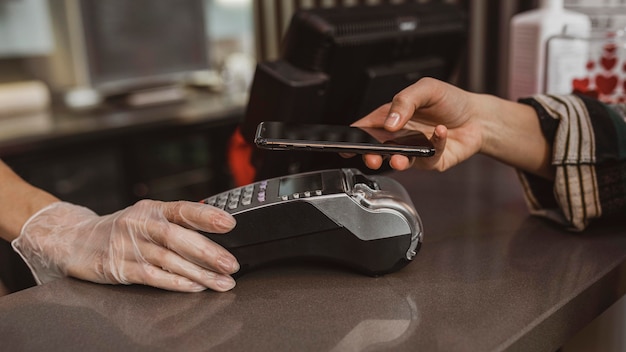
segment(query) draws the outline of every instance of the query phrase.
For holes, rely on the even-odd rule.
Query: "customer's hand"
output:
[[[87,208],[64,202],[53,203],[32,216],[23,227],[20,236],[12,242],[14,248],[28,264],[39,284],[67,275],[93,282],[115,284],[145,284],[169,290],[194,292],[210,288],[217,291],[227,291],[234,287],[235,282],[230,275],[238,271],[239,265],[234,257],[226,250],[194,230],[216,233],[226,233],[235,226],[235,219],[226,212],[205,204],[190,202],[164,202],[144,200],[121,211],[105,216],[99,216]]]
[[[406,169],[413,165],[418,168],[443,171],[465,160],[481,150],[482,138],[480,122],[472,117],[475,113],[473,103],[473,94],[437,80],[425,78],[396,94],[392,102],[382,106],[352,125],[364,127],[383,127],[392,132],[404,128],[414,129],[424,132],[430,139],[436,150],[434,157],[418,158],[410,158],[399,155],[393,155],[389,161],[392,168],[400,170]],[[368,167],[376,169],[382,165],[383,160],[380,155],[366,155],[364,159]]]
[[[424,78],[395,95],[392,102],[379,108],[352,125],[364,127],[383,127],[391,132],[404,128],[422,131],[429,137],[436,150],[435,155],[431,157],[410,158],[400,155],[392,155],[388,163],[393,169],[403,170],[413,166],[422,169],[444,171],[464,161],[477,153],[482,153],[521,170],[550,179],[554,178],[554,168],[550,165],[552,149],[543,136],[537,114],[531,106],[510,101],[490,95],[471,93],[444,82],[430,78]],[[383,159],[381,155],[364,155],[366,166],[376,169],[382,165]]]

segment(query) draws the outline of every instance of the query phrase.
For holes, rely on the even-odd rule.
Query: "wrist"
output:
[[[504,116],[511,113],[506,111],[512,107],[507,104],[511,102],[493,96],[481,94],[475,105],[479,110],[474,115],[479,122],[481,127],[481,143],[480,153],[484,154],[488,156],[500,159],[499,155],[504,144],[503,135],[507,126]]]
[[[500,141],[501,126],[502,122],[499,118],[500,111],[504,108],[500,105],[503,101],[491,95],[475,93],[468,93],[466,108],[467,119],[470,124],[475,125],[472,129],[476,135],[474,136],[478,141],[477,152],[494,158],[499,147]]]
[[[46,212],[59,206],[60,203],[63,203],[60,201],[54,201],[50,203],[37,210],[35,210],[33,214],[24,222],[20,230],[19,234],[22,235],[28,226],[33,220],[38,218],[41,215]]]
[[[0,179],[2,182],[0,186],[0,213],[4,215],[0,219],[0,236],[7,241],[11,241],[18,237],[20,231],[24,224],[32,215],[48,205],[60,200],[49,193],[27,183],[11,170],[7,165],[0,161]]]
[[[83,235],[74,229],[79,222],[90,220],[98,215],[87,208],[62,201],[56,201],[40,209],[24,222],[18,237],[11,242],[14,251],[19,254],[30,269],[37,283],[42,284],[67,275],[67,260],[72,257],[73,247],[77,242],[76,237]]]
[[[520,170],[550,179],[554,177],[554,170],[551,165],[552,148],[543,135],[538,117],[534,109],[527,105],[491,96],[483,96],[485,100],[477,104],[486,108],[478,118],[481,124],[482,138],[481,153],[496,159]]]

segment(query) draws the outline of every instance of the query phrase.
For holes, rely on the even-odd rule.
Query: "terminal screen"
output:
[[[322,190],[323,186],[322,175],[319,173],[314,173],[312,174],[296,176],[290,176],[284,177],[280,179],[279,188],[279,196],[291,195],[297,193],[301,193],[307,191]]]

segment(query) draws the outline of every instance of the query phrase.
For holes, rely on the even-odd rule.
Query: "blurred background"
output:
[[[346,6],[361,3],[375,4],[383,2],[400,3],[405,1],[380,0],[203,0],[208,67],[219,71],[226,67],[228,58],[235,53],[261,60],[275,59],[278,55],[280,39],[286,30],[293,11],[302,8]],[[460,84],[472,90],[505,96],[507,82],[508,44],[510,20],[513,15],[538,7],[541,0],[512,0],[508,1],[486,0],[449,0],[448,2],[457,3],[468,12],[470,27],[468,46],[468,55],[465,61]],[[74,1],[46,0],[0,0],[0,83],[31,79],[34,74],[25,62],[29,58],[49,55],[59,43],[55,43],[53,30],[58,24],[51,17],[51,11]],[[591,15],[595,28],[621,28],[625,17],[622,0],[564,0],[564,7]]]
[[[238,127],[245,117],[257,63],[274,61],[281,57],[281,41],[288,28],[293,13],[301,9],[334,8],[361,5],[443,2],[456,5],[467,15],[466,40],[460,44],[453,71],[446,79],[464,89],[507,97],[510,77],[511,20],[516,15],[537,9],[544,1],[534,0],[452,0],[448,1],[374,0],[49,0],[0,0],[0,157],[28,181],[68,201],[87,206],[100,213],[113,212],[145,197],[164,200],[198,200],[242,183],[235,178],[248,173],[250,153],[244,141],[236,139]],[[554,35],[547,44],[546,60],[553,59],[560,64],[559,50],[582,41],[588,55],[583,61],[585,75],[563,80],[566,91],[578,90],[621,103],[624,90],[617,83],[624,71],[622,34],[626,23],[626,0],[563,0],[563,8],[588,16],[592,27],[588,38]],[[594,331],[567,346],[563,350],[609,350],[615,346],[623,346],[624,304],[594,326]],[[31,285],[26,270],[12,258],[10,248],[3,246],[0,253],[0,269],[23,274],[1,277],[11,291]],[[602,90],[615,79],[607,71],[618,76],[611,92]],[[610,345],[596,349],[598,337]]]

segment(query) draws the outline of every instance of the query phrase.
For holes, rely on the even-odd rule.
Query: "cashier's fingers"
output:
[[[203,268],[222,274],[233,274],[239,270],[239,265],[235,257],[224,248],[194,230],[187,229],[172,223],[167,223],[165,226],[161,225],[157,225],[150,229],[150,237],[158,244],[176,253],[181,257],[190,262]]]
[[[129,239],[117,245],[118,250],[112,252],[110,256],[106,257],[101,265],[96,264],[95,272],[102,270],[105,282],[128,284],[145,284],[169,290],[187,292],[197,292],[209,288],[218,291],[226,291],[235,287],[235,282],[229,275],[221,263],[224,254],[231,255],[221,247],[207,239],[202,239],[210,244],[206,247],[200,241],[198,244],[205,255],[204,265],[199,265],[175,251],[179,249],[179,244],[171,240],[164,240],[165,236],[156,236],[156,231],[148,236],[140,236],[134,239]],[[191,230],[184,229],[177,225],[170,224],[174,231],[170,229],[162,232],[175,236],[185,237],[189,234],[198,234]],[[176,231],[174,227],[178,227],[181,231]],[[78,277],[85,277],[80,275],[73,275]]]
[[[134,268],[131,264],[128,276],[126,281],[145,284],[173,291],[192,292],[198,292],[209,288],[216,291],[223,292],[232,289],[235,285],[235,281],[231,276],[215,272],[195,264],[189,261],[172,251],[156,245],[144,252],[145,263],[137,263],[138,267]]]
[[[192,202],[181,201],[177,202],[163,202],[164,214],[168,221],[192,229],[215,233],[225,233],[231,230],[236,224],[235,219],[228,213],[215,207],[200,203]]]
[[[222,284],[218,284],[218,277],[213,279],[214,284],[201,284],[190,279],[184,276],[172,273],[157,266],[146,263],[129,262],[127,266],[127,274],[126,279],[128,284],[141,284],[155,287],[171,291],[184,292],[200,292],[209,288],[220,292],[227,291],[235,286],[234,280],[230,277],[232,284],[230,288],[223,288]],[[227,278],[219,282],[226,282]]]

